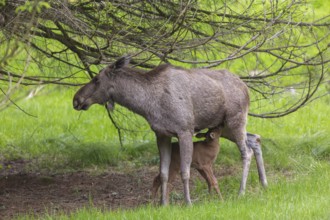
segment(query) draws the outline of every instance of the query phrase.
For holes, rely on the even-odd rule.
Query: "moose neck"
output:
[[[155,104],[153,100],[156,100],[156,95],[154,83],[155,77],[148,77],[146,74],[139,70],[130,68],[124,68],[122,72],[116,75],[114,81],[115,82],[114,87],[114,91],[112,95],[113,101],[117,103],[142,116],[147,117],[151,107]]]

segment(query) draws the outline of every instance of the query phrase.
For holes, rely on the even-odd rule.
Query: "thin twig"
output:
[[[5,95],[8,100],[21,111],[27,115],[35,118],[39,118],[38,117],[27,112],[19,106],[13,101],[12,101],[10,97],[8,96],[7,95],[2,89],[3,88],[0,88],[1,92]]]

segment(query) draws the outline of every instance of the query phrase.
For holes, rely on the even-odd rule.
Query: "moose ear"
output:
[[[114,70],[117,70],[129,64],[131,59],[131,56],[127,55],[125,56],[124,56],[120,58],[115,62],[111,64],[104,69],[105,73],[109,76],[113,73],[114,73]]]
[[[125,56],[124,56],[118,59],[113,65],[113,69],[119,69],[129,64],[131,59],[131,56],[127,55]]]

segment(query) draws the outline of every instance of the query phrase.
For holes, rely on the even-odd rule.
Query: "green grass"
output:
[[[195,204],[189,208],[182,205],[182,194],[171,196],[176,205],[164,208],[149,206],[141,207],[131,210],[103,211],[92,206],[82,209],[70,214],[49,213],[39,218],[44,219],[189,219],[197,217],[203,219],[330,219],[330,213],[328,207],[330,200],[330,145],[328,115],[330,110],[329,97],[325,97],[293,114],[283,118],[269,120],[253,118],[249,118],[248,131],[262,135],[263,151],[269,185],[268,191],[264,191],[258,182],[256,168],[254,162],[248,179],[246,196],[242,198],[236,198],[240,177],[240,160],[239,153],[235,145],[222,139],[220,155],[216,161],[217,165],[237,170],[237,174],[223,177],[219,181],[220,187],[226,202],[221,202],[213,197],[207,195],[205,182],[197,182],[191,193]],[[123,132],[124,147],[120,146],[115,128],[110,121],[105,110],[102,106],[94,106],[87,112],[79,112],[72,110],[71,101],[75,89],[61,89],[55,88],[50,95],[49,89],[45,89],[37,96],[31,99],[18,101],[17,104],[26,111],[37,116],[37,118],[26,115],[13,106],[1,112],[0,143],[0,159],[10,159],[23,158],[35,161],[34,166],[30,169],[47,169],[55,172],[93,167],[108,169],[115,167],[119,168],[129,163],[136,167],[140,167],[158,164],[158,153],[153,134],[148,130],[144,120],[121,109],[115,115],[116,120],[124,121],[119,125],[141,132]],[[19,217],[23,219],[31,219],[35,218],[27,215]],[[130,114],[129,120],[122,115]]]
[[[50,167],[55,166],[58,170],[60,163],[64,166],[80,167],[84,167],[92,165],[117,165],[119,160],[127,159],[141,156],[141,152],[150,149],[150,154],[158,151],[154,145],[153,135],[148,128],[144,120],[137,116],[127,113],[127,114],[133,117],[126,118],[118,112],[114,114],[115,120],[121,121],[120,126],[121,126],[139,131],[135,133],[122,131],[123,148],[120,146],[117,132],[114,126],[109,119],[104,107],[100,106],[94,106],[87,112],[79,112],[74,110],[72,106],[72,97],[77,88],[69,89],[61,89],[52,87],[43,90],[35,97],[31,99],[23,99],[17,102],[21,109],[34,116],[27,115],[15,106],[11,106],[1,112],[0,141],[0,159],[17,159],[22,158],[26,159],[45,158],[39,162]],[[121,111],[124,109],[116,107]],[[137,123],[134,128],[134,123]]]
[[[192,207],[182,205],[182,194],[173,195],[172,200],[175,204],[168,207],[156,207],[149,205],[129,210],[110,210],[105,206],[106,211],[90,206],[69,214],[50,211],[38,218],[43,219],[232,219],[330,219],[330,136],[330,125],[328,113],[330,112],[330,97],[328,96],[314,102],[295,113],[280,119],[267,119],[249,118],[248,131],[262,135],[262,145],[269,187],[266,191],[260,187],[254,162],[248,179],[246,196],[237,199],[240,176],[240,156],[236,146],[228,141],[222,140],[217,165],[239,171],[236,173],[219,179],[219,186],[226,201],[222,202],[207,194],[205,182],[197,181],[191,192],[194,203]],[[153,134],[143,119],[116,106],[115,119],[124,128],[135,132],[122,131],[122,139],[124,146],[120,146],[117,131],[109,119],[103,106],[93,106],[86,112],[78,112],[72,109],[72,98],[77,88],[60,88],[51,86],[44,89],[34,98],[15,101],[19,106],[34,117],[27,115],[13,105],[0,111],[0,160],[26,159],[32,161],[33,165],[28,169],[63,172],[93,167],[104,169],[120,169],[128,163],[135,167],[140,167],[158,164],[158,153]],[[315,9],[315,17],[319,18],[328,15],[326,1],[317,0],[310,3],[312,7],[305,12],[312,17]],[[288,97],[284,97],[280,100],[252,102],[251,111],[272,109],[286,102]],[[246,71],[254,68],[257,61],[250,57],[247,67],[242,65],[242,60],[226,64],[234,72]],[[15,57],[13,66],[21,66],[23,58]],[[58,71],[53,70],[43,74],[52,75],[63,70],[60,65]],[[18,219],[35,219],[37,216],[19,216]],[[30,66],[32,70],[39,71],[39,66]],[[0,162],[0,170],[4,168]],[[267,59],[263,62],[273,62]]]
[[[166,207],[157,207],[150,205],[130,210],[103,211],[99,209],[92,207],[82,209],[77,212],[68,215],[64,214],[47,214],[40,219],[136,219],[254,219],[330,219],[330,212],[328,207],[330,202],[329,193],[330,195],[330,189],[328,184],[330,180],[330,171],[329,164],[321,163],[316,163],[312,170],[305,174],[289,180],[283,177],[275,183],[271,184],[267,191],[248,192],[246,196],[242,198],[238,198],[233,196],[226,198],[225,202],[210,199],[195,202],[193,206],[189,207],[177,205]],[[25,216],[20,219],[33,219],[33,217]]]

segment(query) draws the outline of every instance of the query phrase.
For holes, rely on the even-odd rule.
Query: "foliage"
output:
[[[26,11],[30,13],[34,12],[35,10],[38,13],[40,13],[42,9],[49,9],[51,7],[49,3],[42,1],[29,1],[29,0],[24,3],[24,4],[17,7],[15,11],[17,13]]]
[[[326,81],[326,66],[329,62],[329,17],[322,13],[314,13],[313,6],[320,8],[321,1],[312,4],[304,1],[228,1],[224,0],[214,1],[133,1],[129,0],[123,1],[70,1],[58,0],[49,2],[37,0],[29,1],[12,0],[2,7],[0,14],[3,19],[0,37],[1,49],[0,74],[2,98],[4,108],[13,103],[15,96],[13,90],[20,85],[36,85],[45,84],[76,85],[87,80],[98,72],[100,64],[107,64],[124,54],[131,54],[134,66],[149,69],[162,62],[188,67],[213,68],[228,68],[240,75],[254,92],[254,100],[269,99],[278,104],[268,111],[261,106],[253,111],[251,115],[270,118],[283,116],[293,112],[312,101],[315,97],[325,94],[316,93],[321,83]],[[296,96],[290,96],[290,92],[294,92]]]
[[[148,69],[162,62],[188,67],[217,68],[228,68],[240,75],[250,87],[252,100],[251,111],[262,117],[277,117],[300,110],[283,118],[267,119],[249,118],[248,131],[261,135],[267,175],[271,187],[266,191],[261,190],[254,163],[249,176],[247,194],[244,198],[236,198],[240,175],[235,173],[219,180],[220,188],[224,192],[225,202],[214,200],[207,196],[205,183],[200,182],[192,193],[197,200],[191,208],[182,207],[177,205],[166,208],[142,207],[133,210],[105,212],[92,207],[79,210],[72,214],[50,213],[39,218],[46,219],[172,219],[211,218],[250,219],[328,219],[330,142],[328,135],[330,128],[327,122],[330,103],[329,96],[316,99],[329,93],[327,87],[321,84],[328,81],[329,47],[329,18],[324,1],[227,1],[98,1],[47,1],[50,6],[40,6],[40,14],[35,7],[31,12],[23,6],[46,1],[9,1],[0,1],[0,137],[0,161],[21,158],[32,161],[35,166],[29,169],[45,169],[49,171],[71,169],[126,167],[128,163],[134,166],[158,165],[158,154],[153,135],[144,119],[118,107],[113,117],[121,124],[123,148],[117,140],[117,127],[111,123],[103,107],[93,106],[88,113],[78,113],[73,110],[71,104],[76,87],[98,72],[102,65],[108,64],[123,54],[130,53],[133,57],[133,65]],[[226,141],[221,141],[221,150],[216,165],[239,170],[239,153],[234,145]],[[172,196],[173,201],[181,201],[182,194]],[[46,84],[57,84],[62,87],[44,86]],[[31,219],[28,215],[21,219]],[[312,101],[313,105],[305,105]]]

